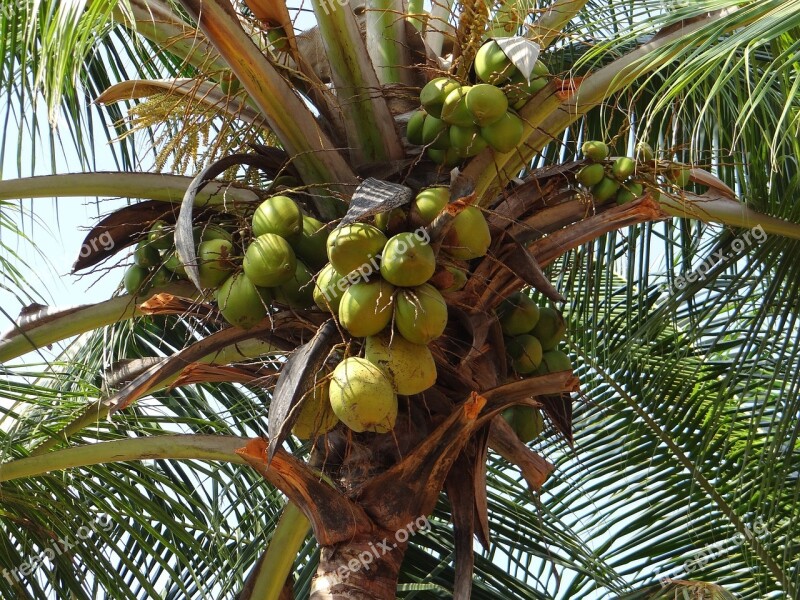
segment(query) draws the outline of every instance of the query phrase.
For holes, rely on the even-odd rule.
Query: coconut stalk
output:
[[[312,0],[319,30],[330,64],[332,78],[345,125],[348,149],[351,160],[357,165],[400,159],[405,155],[385,98],[380,91],[380,83],[352,9],[349,4],[343,4],[335,0]]]
[[[410,55],[406,38],[406,31],[404,15],[405,9],[403,0],[368,0],[366,14],[366,41],[368,53],[375,70],[378,79],[381,84],[411,84],[412,76]]]
[[[563,29],[582,8],[587,4],[588,0],[555,0],[551,5],[532,26],[527,36],[534,40],[543,48],[549,46],[561,33]]]
[[[336,193],[347,194],[356,182],[354,173],[320,127],[312,113],[242,28],[237,16],[229,2],[209,3],[200,0],[180,0],[180,3],[197,22],[199,27],[225,60],[266,119],[270,127],[292,158],[307,185],[318,184]],[[334,217],[333,208],[323,203],[319,208],[327,217]]]
[[[151,173],[101,172],[91,172],[35,176],[8,180],[0,180],[0,200],[12,200],[33,198],[100,197],[147,199],[179,204],[193,178],[178,175]],[[234,182],[210,182],[197,195],[195,205],[200,206],[219,206],[232,202],[251,203],[260,200],[259,194]]]

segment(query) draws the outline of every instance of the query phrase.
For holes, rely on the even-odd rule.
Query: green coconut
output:
[[[164,220],[158,220],[153,223],[148,233],[147,241],[150,246],[158,250],[168,250],[173,247],[174,237],[174,230]]]
[[[383,333],[376,336],[371,336],[366,339],[365,346],[365,358],[382,369],[391,382],[396,393],[403,395],[411,395],[420,393],[432,387],[436,383],[437,373],[435,362],[428,346],[410,343],[402,335]]]
[[[428,115],[440,120],[443,104],[448,94],[461,85],[455,80],[444,77],[440,77],[432,80],[423,87],[420,94],[420,102],[425,109]]]
[[[644,189],[641,183],[633,182],[632,183],[624,184],[618,192],[616,196],[616,203],[620,205],[628,203],[642,196]]]
[[[158,250],[145,241],[138,243],[133,253],[134,262],[136,265],[147,269],[153,268],[161,264],[161,258]]]
[[[612,174],[617,181],[623,182],[635,172],[636,164],[633,159],[626,157],[618,157],[612,164]]]
[[[292,433],[297,437],[305,440],[315,438],[330,431],[339,423],[339,419],[334,412],[329,400],[329,382],[317,382],[313,389],[304,396],[299,414],[292,428]]]
[[[596,201],[603,202],[610,199],[615,196],[621,185],[619,181],[610,177],[605,176],[599,183],[592,187],[592,193]]]
[[[404,338],[412,343],[424,345],[429,343],[442,335],[446,326],[448,317],[447,306],[440,292],[429,283],[415,288],[403,288],[398,291],[394,315],[396,328]]]
[[[423,128],[423,144],[429,145],[429,149],[440,150],[447,150],[449,147],[449,139],[448,124],[442,120],[429,115],[426,119]]]
[[[651,162],[655,160],[655,154],[652,147],[649,143],[643,141],[636,144],[635,153],[636,160],[646,162]]]
[[[187,278],[185,267],[177,255],[177,251],[173,249],[166,254],[163,264],[164,267],[175,274],[183,278]]]
[[[144,293],[149,287],[149,270],[138,265],[132,265],[127,268],[123,277],[123,284],[127,293],[133,295],[140,293]]]
[[[583,154],[589,159],[596,162],[602,161],[608,157],[609,153],[609,148],[604,142],[593,140],[585,141],[581,148]]]
[[[443,150],[429,148],[426,152],[429,159],[435,163],[447,167],[453,167],[461,163],[463,159],[454,148],[450,148]]]
[[[296,236],[291,243],[293,249],[298,258],[302,259],[309,267],[316,270],[320,268],[328,262],[326,245],[329,232],[325,224],[312,217],[303,215],[303,219],[302,230],[299,236]]]
[[[507,113],[509,107],[507,98],[501,89],[489,84],[479,84],[472,87],[466,95],[466,106],[468,110],[472,115],[475,123],[481,127],[485,127],[494,124]]]
[[[371,265],[384,247],[387,241],[385,234],[377,227],[364,223],[357,222],[341,226],[333,230],[328,236],[326,245],[328,258],[338,272],[346,275],[362,267],[372,269]]]
[[[289,243],[281,236],[272,233],[268,233],[256,238],[246,250],[243,265],[245,274],[256,285],[264,287],[275,287],[287,281],[294,275],[296,267],[296,257]]]
[[[466,98],[467,94],[472,88],[472,86],[461,86],[452,90],[447,96],[443,104],[441,115],[441,119],[448,124],[465,127],[473,125],[474,121],[473,114],[467,109]]]
[[[419,145],[423,145],[423,140],[422,133],[424,124],[427,114],[424,110],[417,110],[410,118],[407,124],[406,131],[406,136],[410,144]]]
[[[267,315],[270,298],[269,294],[266,290],[258,288],[244,273],[239,272],[232,275],[218,288],[215,295],[218,306],[224,318],[232,325],[245,329],[249,329],[264,319]]]
[[[204,224],[193,227],[193,239],[196,246],[202,242],[203,242],[215,239],[220,239],[230,241],[234,240],[233,239],[232,233],[220,225],[210,223]]]
[[[436,267],[436,256],[427,240],[414,232],[404,232],[390,238],[382,251],[380,271],[382,277],[387,281],[395,286],[410,287],[422,285],[433,275]]]
[[[479,208],[473,206],[469,206],[464,209],[454,218],[450,229],[444,238],[443,249],[456,259],[467,260],[484,256],[487,252],[491,241],[491,237],[488,224]]]
[[[199,278],[201,286],[205,288],[215,288],[227,279],[236,266],[232,259],[234,254],[233,245],[229,240],[213,239],[199,244],[197,252]]]
[[[511,336],[518,335],[530,332],[534,328],[538,321],[539,317],[539,307],[528,295],[521,292],[516,292],[504,300],[498,309],[498,315],[503,333]]]
[[[541,412],[538,408],[527,406],[513,406],[503,412],[503,417],[512,428],[519,439],[524,443],[529,443],[538,437],[544,431],[544,422]]]
[[[540,365],[536,372],[537,375],[541,375],[546,374],[564,371],[569,371],[573,368],[571,360],[567,354],[558,350],[548,350],[543,352]]]
[[[676,166],[668,171],[668,179],[678,187],[685,188],[691,181],[691,168],[684,166]]]
[[[354,337],[366,337],[377,334],[389,324],[392,318],[393,297],[395,289],[391,284],[381,279],[368,282],[360,282],[349,286],[341,298],[338,313],[340,324]]]
[[[543,349],[539,339],[529,334],[523,334],[514,337],[509,340],[506,345],[506,349],[509,355],[512,359],[512,365],[515,372],[522,375],[533,373],[539,366],[542,359]]]
[[[451,149],[460,157],[465,158],[475,156],[481,152],[488,146],[488,142],[481,136],[479,128],[475,125],[471,125],[464,127],[452,125],[449,130],[450,142]]]
[[[338,315],[341,298],[350,283],[346,276],[342,275],[334,268],[332,264],[328,263],[323,268],[317,276],[312,294],[314,301],[319,308],[325,311]]]
[[[152,273],[149,280],[149,285],[153,288],[162,288],[174,280],[174,274],[162,266]]]
[[[422,224],[427,225],[431,223],[441,212],[450,200],[450,191],[448,187],[440,186],[435,186],[426,188],[420,191],[415,198],[412,213],[418,217]]]
[[[524,131],[524,123],[515,113],[507,112],[497,121],[488,126],[481,127],[481,135],[493,149],[499,152],[510,152],[516,148],[521,142]]]
[[[517,73],[508,85],[504,86],[503,90],[511,107],[517,110],[521,109],[532,97],[547,85],[547,79],[543,77],[533,76],[530,81],[525,80],[521,73]]]
[[[595,163],[593,164],[586,165],[580,169],[576,175],[577,181],[586,186],[591,187],[601,182],[605,174],[604,166],[601,164]]]
[[[257,207],[252,219],[252,227],[253,235],[257,237],[268,233],[275,234],[287,239],[291,238],[301,232],[303,227],[303,216],[298,205],[290,197],[283,195],[278,195],[268,198]]]
[[[387,433],[394,428],[398,410],[397,397],[389,380],[380,368],[366,359],[357,357],[349,357],[339,363],[332,373],[329,390],[330,403],[334,413],[347,427],[356,432],[364,432]]]
[[[291,308],[300,309],[304,309],[314,306],[315,302],[313,294],[315,286],[312,273],[306,265],[301,261],[297,260],[294,275],[287,281],[272,290],[276,302],[283,304]]]
[[[543,350],[553,350],[562,339],[563,341],[566,331],[566,326],[563,318],[559,312],[549,307],[541,307],[539,319],[531,333],[540,341]]]
[[[474,65],[476,74],[480,80],[488,84],[500,84],[507,81],[517,73],[517,69],[513,63],[498,44],[494,41],[489,41],[480,47],[475,57]]]

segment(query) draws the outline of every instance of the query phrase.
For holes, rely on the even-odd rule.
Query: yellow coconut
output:
[[[357,357],[351,357],[342,361],[334,370],[331,377],[329,392],[330,403],[334,413],[347,427],[356,432],[366,432],[386,433],[394,429],[398,408],[397,397],[389,380],[378,366],[365,359]]]
[[[380,272],[383,278],[390,283],[397,286],[410,287],[421,285],[430,279],[436,269],[436,257],[427,239],[414,232],[403,232],[391,238],[384,248],[381,258]]]
[[[450,229],[444,238],[443,249],[454,258],[465,260],[481,257],[485,255],[491,242],[491,237],[488,225],[480,209],[469,205],[454,218]]]
[[[357,283],[347,288],[341,299],[338,314],[341,325],[354,337],[365,337],[377,334],[381,331],[390,323],[392,316],[394,286],[383,280],[379,279],[368,282]]]
[[[396,334],[383,333],[379,335],[367,337],[365,345],[365,358],[382,369],[391,382],[396,392],[403,395],[411,395],[420,393],[428,389],[435,384],[437,376],[436,365],[431,353],[427,346],[412,343],[406,340],[402,335]]]
[[[313,292],[313,297],[314,301],[319,308],[325,311],[338,315],[341,298],[350,283],[346,276],[342,275],[334,268],[332,264],[328,263],[323,268],[317,276]]]
[[[327,251],[328,259],[339,273],[346,275],[359,268],[372,264],[376,256],[380,254],[387,241],[386,235],[376,227],[365,223],[352,223],[334,229],[329,235],[327,241]]]
[[[445,329],[448,317],[447,306],[440,292],[429,283],[415,288],[403,288],[398,291],[395,309],[395,325],[402,336],[411,343],[425,345],[441,336]]]
[[[329,432],[338,424],[339,420],[330,404],[329,395],[329,381],[318,381],[315,386],[303,399],[303,403],[296,421],[292,429],[293,434],[301,439],[311,439]]]

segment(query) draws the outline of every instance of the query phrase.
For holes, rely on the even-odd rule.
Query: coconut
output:
[[[296,257],[290,245],[283,237],[271,233],[267,233],[255,239],[246,250],[243,265],[245,274],[256,285],[266,287],[278,286],[287,281],[294,275],[296,267]]]
[[[422,133],[424,124],[427,114],[424,110],[417,110],[410,118],[407,124],[406,131],[406,136],[409,143],[416,145],[423,145],[423,140]]]
[[[596,201],[603,202],[615,196],[620,187],[620,183],[616,180],[609,177],[605,176],[599,183],[592,187],[592,193]]]
[[[535,373],[538,375],[572,370],[572,364],[568,355],[561,351],[557,350],[548,350],[548,351],[543,352],[541,364]]]
[[[507,343],[506,348],[509,355],[513,361],[512,365],[515,372],[522,375],[533,373],[539,366],[541,362],[543,350],[539,339],[529,334],[524,334],[511,338]]]
[[[218,306],[224,318],[232,325],[245,329],[249,329],[266,317],[270,300],[270,295],[266,290],[258,288],[244,273],[239,272],[232,275],[220,286],[215,295]]]
[[[607,145],[601,141],[591,140],[583,143],[581,149],[584,155],[589,159],[596,162],[602,161],[609,156],[609,149]]]
[[[396,230],[405,226],[407,216],[403,208],[398,207],[386,212],[375,215],[375,224],[382,232],[387,232]]]
[[[195,245],[198,245],[199,243],[215,239],[220,239],[230,241],[233,239],[232,233],[219,225],[211,223],[207,223],[193,227],[193,238]]]
[[[275,234],[285,238],[291,238],[302,231],[303,223],[303,216],[297,204],[290,197],[283,195],[277,195],[267,199],[258,206],[252,218],[252,227],[253,235],[257,237],[267,233]]]
[[[160,266],[150,277],[149,282],[149,286],[155,288],[159,288],[164,286],[170,283],[174,278],[174,274],[166,269]]]
[[[336,271],[332,264],[328,263],[317,276],[314,288],[312,293],[314,301],[319,308],[323,310],[334,314],[338,314],[339,307],[342,296],[350,284],[348,278]]]
[[[365,223],[351,223],[334,229],[327,238],[327,255],[329,260],[338,272],[346,275],[357,269],[365,266],[372,269],[371,265],[376,259],[387,242],[387,238],[382,231],[376,227]]]
[[[441,150],[445,150],[449,148],[449,139],[448,126],[446,122],[442,120],[429,115],[425,120],[423,127],[422,137],[424,145],[429,145],[430,149]]]
[[[555,310],[549,307],[540,308],[539,320],[531,333],[540,341],[543,350],[551,350],[555,348],[560,341],[564,338],[566,331],[566,326],[563,317]]]
[[[515,114],[509,111],[493,124],[481,128],[481,135],[488,143],[492,148],[499,152],[509,152],[515,149],[521,141],[524,130],[524,125],[521,119]]]
[[[655,159],[655,155],[652,147],[649,143],[642,141],[637,144],[635,150],[635,156],[638,161],[650,162]]]
[[[469,206],[464,209],[454,218],[450,229],[444,238],[443,249],[454,258],[465,260],[481,257],[485,255],[491,242],[491,237],[488,225],[480,209],[473,206]]]
[[[616,203],[619,205],[625,204],[631,202],[643,195],[643,185],[637,182],[631,182],[633,183],[624,184],[618,192],[616,196]]]
[[[164,267],[175,274],[183,278],[187,278],[187,274],[183,264],[178,257],[176,250],[173,249],[166,254],[166,258],[163,263]]]
[[[429,116],[433,116],[437,119],[441,118],[441,113],[444,102],[448,94],[453,90],[460,86],[458,82],[452,79],[444,77],[440,77],[432,80],[423,87],[420,93],[420,102],[425,109]]]
[[[451,148],[444,150],[429,148],[427,151],[428,158],[435,163],[447,167],[453,167],[461,163],[463,159],[459,155],[455,149]]]
[[[423,225],[429,225],[440,213],[450,200],[450,191],[448,187],[440,186],[436,186],[426,188],[419,192],[415,198],[412,210],[412,214],[419,218]]]
[[[668,171],[668,177],[677,187],[684,188],[691,182],[691,168],[684,166],[676,166]]]
[[[148,233],[147,241],[149,245],[158,250],[169,250],[173,245],[173,236],[174,236],[172,228],[163,220],[158,220],[153,223]]]
[[[508,81],[511,77],[517,73],[517,69],[509,58],[498,44],[494,41],[489,41],[481,46],[476,55],[474,63],[476,74],[480,80],[489,84],[499,84]]]
[[[476,124],[482,127],[488,126],[496,122],[505,115],[508,109],[508,100],[502,90],[490,84],[479,84],[472,87],[466,95],[466,106],[468,110],[472,115]]]
[[[434,274],[429,281],[430,284],[437,288],[440,292],[445,293],[454,292],[463,289],[466,284],[468,276],[465,270],[453,265],[438,265]]]
[[[312,217],[304,215],[302,229],[299,236],[295,237],[291,244],[294,251],[298,258],[302,259],[309,267],[316,270],[320,268],[328,262],[326,245],[328,234],[328,230],[325,224]]]
[[[441,113],[441,119],[449,125],[455,125],[464,127],[472,125],[474,121],[472,113],[467,109],[466,98],[467,94],[472,88],[472,86],[460,86],[449,93],[444,102]]]
[[[365,359],[357,357],[351,357],[342,361],[334,370],[331,377],[329,391],[330,404],[334,413],[347,427],[356,432],[365,432],[387,433],[394,428],[398,409],[397,397],[391,383],[378,366]]]
[[[498,309],[498,315],[502,330],[507,335],[518,335],[529,332],[534,328],[538,321],[539,317],[539,307],[529,296],[521,292],[517,292],[505,299]]]
[[[452,125],[449,130],[450,142],[451,149],[460,157],[470,157],[475,156],[485,149],[489,145],[486,141],[480,134],[480,129],[474,125],[464,127]]]
[[[136,247],[133,254],[134,262],[137,266],[147,269],[157,267],[161,262],[161,258],[158,250],[146,242],[140,242]]]
[[[380,271],[382,277],[391,284],[404,287],[410,287],[422,285],[433,275],[436,267],[436,257],[428,241],[414,232],[403,232],[389,239],[382,253]]]
[[[404,338],[410,342],[424,345],[441,336],[446,326],[448,317],[447,306],[440,292],[428,283],[415,288],[403,288],[398,292],[394,315],[397,329]]]
[[[146,268],[136,265],[131,265],[126,270],[123,279],[123,284],[127,293],[133,295],[140,293],[144,293],[149,288],[149,284],[147,282],[149,276],[149,272]]]
[[[205,288],[215,288],[228,278],[231,272],[236,268],[231,259],[234,253],[233,245],[230,241],[219,239],[213,239],[202,243],[198,246],[197,253],[199,278],[201,286]]]
[[[544,423],[542,415],[538,408],[527,406],[513,406],[503,412],[503,418],[507,421],[514,431],[519,439],[524,443],[528,443],[532,441],[542,433],[544,429]]]
[[[356,283],[347,288],[341,298],[338,313],[340,324],[354,337],[365,337],[377,334],[388,325],[392,317],[393,298],[395,287],[383,280],[379,279],[373,281]]]
[[[603,164],[592,164],[586,165],[579,170],[576,176],[577,181],[586,186],[591,187],[599,183],[605,175]]]
[[[296,264],[295,274],[287,281],[279,286],[275,287],[273,291],[275,301],[295,309],[302,309],[312,307],[315,303],[313,294],[314,288],[313,275],[309,269],[303,262],[298,260]]]
[[[379,335],[367,337],[365,344],[365,358],[379,367],[386,375],[392,384],[394,389],[398,394],[411,395],[420,393],[428,389],[435,384],[437,376],[436,365],[428,346],[411,343],[401,335],[391,335],[387,332]]]
[[[331,406],[329,398],[329,382],[317,382],[313,389],[304,396],[299,414],[292,428],[293,435],[301,439],[310,439],[324,434],[333,429],[339,421]]]
[[[504,86],[503,90],[508,100],[509,105],[516,110],[520,109],[529,101],[531,97],[537,93],[547,85],[547,79],[539,76],[535,76],[529,81],[525,80],[521,73],[514,76],[509,84]]]
[[[635,172],[636,164],[633,159],[626,157],[618,157],[612,164],[612,171],[613,177],[618,180],[616,181],[623,182]]]

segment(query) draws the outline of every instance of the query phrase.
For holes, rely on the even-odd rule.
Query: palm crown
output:
[[[127,2],[19,3],[1,13],[7,116],[23,132],[44,133],[38,112],[18,111],[37,97],[46,102],[52,122],[65,114],[71,135],[49,134],[73,145],[88,165],[98,115],[121,167],[120,173],[81,173],[0,181],[0,201],[57,196],[120,196],[138,200],[106,217],[89,233],[76,270],[118,260],[162,220],[186,277],[125,282],[131,293],[69,311],[29,307],[0,342],[4,396],[2,522],[6,536],[0,581],[4,597],[308,597],[579,597],[776,596],[796,597],[798,584],[791,548],[796,541],[797,323],[796,205],[798,1],[604,2],[585,1],[432,3],[372,0],[363,5],[312,1],[314,21],[304,28],[285,3],[132,0]],[[347,354],[360,355],[363,319],[320,307],[265,280],[270,291],[238,321],[227,311],[224,279],[254,277],[241,255],[252,246],[255,208],[280,194],[332,232],[341,219],[379,224],[388,235],[417,228],[428,236],[436,258],[434,283],[449,308],[441,338],[410,340],[430,347],[436,376],[419,394],[388,389],[400,417],[364,433],[347,420],[323,434],[317,421],[304,442],[289,434],[303,405]],[[570,368],[526,369],[503,316],[521,289],[564,312]],[[509,83],[481,73],[479,52],[489,37],[518,46],[515,69],[540,69]],[[531,445],[499,415],[524,405],[542,410],[548,419]],[[483,83],[512,104],[491,118],[457,98]],[[481,252],[462,254],[481,227],[459,238],[454,221],[473,210],[491,235]],[[449,203],[425,223],[415,195],[434,185],[447,186]],[[209,273],[203,247],[210,222],[235,232],[214,246],[219,273]],[[429,82],[443,76],[466,122],[448,118]],[[4,287],[33,298],[11,253],[4,252]],[[586,140],[606,141],[614,155],[632,157],[632,180],[623,162],[591,153]],[[375,559],[371,569],[344,569],[344,581],[329,576],[368,548]],[[409,523],[417,523],[408,543],[372,552]],[[54,360],[37,365],[36,351],[75,337]],[[137,169],[139,139],[149,139],[153,170]],[[396,305],[388,328],[406,337]],[[501,116],[519,128],[492,133]],[[308,282],[330,257],[308,267]],[[22,235],[4,214],[3,228]],[[485,546],[473,553],[473,535]]]

